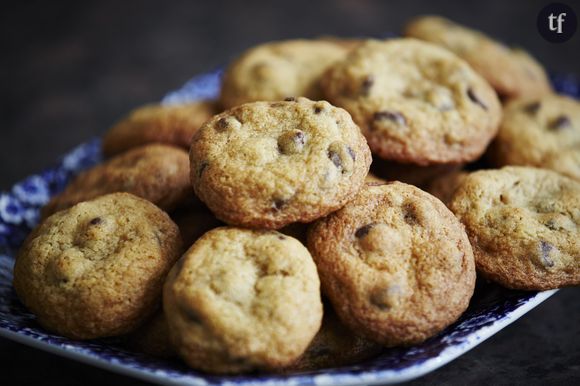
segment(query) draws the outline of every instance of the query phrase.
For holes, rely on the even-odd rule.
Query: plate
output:
[[[14,255],[26,236],[38,221],[40,208],[55,194],[62,190],[68,181],[80,171],[101,161],[100,139],[94,139],[79,146],[66,155],[53,167],[27,178],[13,186],[11,191],[0,193],[0,335],[15,341],[105,369],[159,384],[176,385],[362,385],[397,383],[419,377],[440,367],[471,349],[516,320],[556,292],[555,290],[542,292],[528,292],[508,290],[493,284],[479,281],[469,307],[459,320],[436,336],[419,345],[406,348],[386,349],[376,357],[356,365],[294,374],[269,374],[229,376],[212,376],[195,371],[176,361],[161,360],[128,349],[120,339],[105,339],[89,341],[75,341],[50,333],[39,326],[34,317],[19,302],[11,285]],[[217,97],[222,71],[218,69],[191,79],[180,89],[166,95],[162,103],[169,104]],[[559,92],[580,97],[580,80],[572,75],[552,75],[551,79],[555,89]]]

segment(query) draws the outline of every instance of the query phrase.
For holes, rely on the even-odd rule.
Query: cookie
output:
[[[171,213],[171,217],[179,228],[185,248],[189,248],[195,241],[208,231],[224,224],[216,218],[210,210],[203,206],[193,206],[191,207],[180,208]]]
[[[505,167],[499,170],[488,170],[471,173],[458,188],[451,199],[450,208],[464,224],[473,246],[478,271],[489,279],[509,288],[525,290],[544,290],[580,284],[580,245],[578,241],[580,234],[580,183],[552,171],[527,167]]]
[[[461,170],[457,170],[443,175],[437,178],[430,183],[427,188],[426,191],[438,198],[447,205],[450,201],[455,191],[463,182],[469,173]]]
[[[333,63],[344,58],[350,47],[334,41],[316,40],[290,40],[263,44],[250,49],[231,64],[225,72],[221,92],[221,101],[225,108],[229,108],[249,102],[282,100],[288,97],[296,97],[303,96],[314,100],[322,99],[319,83],[320,75]]]
[[[170,359],[177,357],[177,355],[171,344],[169,337],[169,329],[163,311],[158,311],[154,316],[130,335],[128,339],[129,347],[140,352],[150,355],[157,358]]]
[[[306,244],[306,238],[307,232],[309,225],[308,223],[292,223],[278,230],[281,233],[294,238],[298,240],[304,244]]]
[[[552,91],[546,72],[538,62],[524,50],[517,48],[510,48],[478,31],[463,26],[446,19],[435,16],[423,16],[415,19],[406,26],[404,34],[409,37],[420,39],[443,47],[453,52],[466,61],[489,82],[500,95],[510,98],[519,97],[537,97],[547,94]]]
[[[182,104],[173,104],[169,105],[157,104],[148,105],[135,109],[109,129],[103,138],[102,147],[103,153],[107,156],[112,156],[126,151],[133,148],[153,143],[159,143],[189,149],[192,136],[203,123],[219,112],[216,102],[207,100]]]
[[[387,181],[379,177],[374,174],[369,172],[366,177],[365,179],[365,183],[368,184],[383,184]]]
[[[362,130],[373,153],[383,159],[423,166],[438,164],[460,163],[474,160],[480,156],[496,133],[501,115],[500,103],[493,89],[465,62],[450,52],[435,45],[412,39],[393,39],[388,41],[369,40],[351,52],[346,59],[330,67],[321,80],[323,91],[330,102],[347,110]]]
[[[353,365],[369,359],[377,355],[383,350],[383,346],[355,334],[342,323],[330,306],[325,305],[322,326],[305,352],[296,363],[285,369],[285,372],[301,372],[318,370]]]
[[[303,97],[280,102],[256,102],[243,105],[224,112],[212,118],[195,134],[190,153],[191,167],[191,180],[197,196],[210,208],[218,218],[229,224],[249,227],[277,229],[294,222],[308,223],[341,207],[354,196],[363,184],[371,162],[370,151],[359,129],[346,111],[335,107],[324,101],[314,102]]]
[[[503,119],[498,134],[489,151],[489,158],[491,162],[499,166],[508,165],[515,165],[532,166],[551,169],[574,179],[580,180],[580,102],[568,97],[559,95],[550,95],[535,99],[513,100],[505,106]]]
[[[21,249],[15,263],[13,284],[19,298],[30,311],[35,314],[39,323],[48,330],[75,339],[91,339],[125,334],[131,332],[147,319],[160,303],[163,283],[171,267],[178,258],[182,247],[178,229],[167,214],[148,201],[126,193],[114,193],[81,203],[51,216],[31,233]]]
[[[188,154],[180,149],[163,145],[154,144],[133,149],[79,174],[61,193],[54,197],[41,211],[44,218],[56,212],[70,207],[80,202],[89,200],[105,194],[117,192],[128,192],[148,200],[152,202],[164,210],[169,211],[194,194],[189,182],[189,161]]]
[[[385,180],[394,181],[398,181],[424,188],[430,184],[434,180],[444,175],[460,169],[465,164],[438,164],[423,166],[410,163],[402,163],[394,161],[386,160],[375,157],[371,166],[371,171]]]
[[[309,253],[301,243],[276,231],[262,231],[228,227],[222,227],[210,231],[200,238],[184,255],[170,273],[164,288],[164,308],[173,345],[187,364],[195,369],[213,373],[235,373],[263,369],[273,369],[287,366],[295,361],[306,349],[320,327],[322,316],[322,307],[317,270]]]
[[[308,247],[317,265],[323,291],[327,295],[340,319],[353,331],[388,347],[417,344],[439,332],[458,319],[467,307],[474,290],[475,280],[475,267],[473,253],[463,226],[439,200],[416,187],[398,182],[375,186],[368,185],[350,202],[341,209],[318,221],[308,231]]]

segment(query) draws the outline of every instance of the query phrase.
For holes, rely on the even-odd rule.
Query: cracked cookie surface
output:
[[[496,133],[501,115],[500,103],[493,89],[465,62],[450,52],[432,44],[413,39],[395,39],[385,41],[369,40],[349,54],[346,59],[331,66],[321,80],[323,91],[330,102],[347,110],[361,129],[366,138],[373,153],[384,159],[424,166],[434,164],[459,163],[474,160],[480,156]]]
[[[473,246],[478,270],[488,278],[508,288],[531,290],[543,290],[580,284],[580,245],[578,241],[580,234],[580,183],[552,171],[527,167],[505,167],[501,169],[475,172],[468,175],[453,195],[450,205],[452,210],[464,224]]]
[[[515,165],[532,166],[550,169],[580,181],[580,102],[568,97],[559,95],[549,95],[541,98],[514,100],[507,104],[504,109],[504,116],[498,134],[489,150],[490,160],[498,165]]]
[[[119,155],[76,176],[63,192],[54,197],[41,211],[44,218],[58,211],[105,194],[117,192],[127,192],[151,201],[162,209],[168,211],[174,208],[194,194],[189,181],[189,160],[187,152],[177,148],[156,144],[133,149],[125,153]]]
[[[441,46],[453,52],[466,61],[494,87],[500,95],[508,97],[529,97],[545,95],[552,91],[547,75],[541,65],[532,57],[522,49],[508,47],[478,31],[463,26],[441,17],[433,16],[421,16],[410,22],[405,29],[405,35],[411,37],[427,41]]]
[[[347,112],[324,101],[313,102],[303,97],[280,102],[255,102],[236,107],[212,118],[195,134],[190,153],[191,167],[191,180],[197,196],[222,220],[233,225],[278,229],[293,222],[309,222],[341,207],[363,186],[371,161],[370,149],[360,131]]]
[[[171,340],[181,357],[193,368],[216,373],[231,373],[261,369],[271,369],[284,367],[295,361],[306,349],[320,327],[322,316],[319,280],[314,263],[308,251],[299,241],[275,231],[260,231],[229,227],[222,227],[210,231],[200,238],[184,255],[169,274],[164,290],[164,308],[169,326]]]
[[[475,270],[473,253],[463,226],[439,200],[416,187],[398,182],[379,185],[368,185],[350,202],[341,209],[316,222],[308,232],[308,246],[317,265],[324,293],[329,297],[338,315],[351,329],[387,346],[409,345],[421,342],[440,331],[458,318],[467,307],[474,290]]]
[[[225,73],[221,93],[221,101],[227,109],[244,103],[256,101],[269,101],[282,100],[288,97],[297,97],[302,96],[312,99],[322,99],[319,83],[319,78],[329,65],[345,57],[351,47],[342,43],[338,40],[334,41],[318,40],[292,40],[268,43],[252,48],[231,64]]]
[[[164,212],[148,201],[126,193],[115,193],[76,205],[67,210],[56,213],[35,229],[25,242],[16,260],[14,271],[14,286],[20,299],[37,317],[40,324],[50,330],[74,339],[90,339],[125,334],[136,328],[150,316],[160,304],[163,282],[172,265],[178,258],[182,247],[178,228]]]
[[[126,151],[133,148],[153,143],[159,143],[189,149],[192,136],[202,124],[218,112],[218,107],[215,101],[197,101],[192,103],[182,104],[171,104],[165,105],[157,104],[142,106],[132,111],[125,117],[118,122],[104,135],[102,145],[103,153],[107,156],[112,156]]]

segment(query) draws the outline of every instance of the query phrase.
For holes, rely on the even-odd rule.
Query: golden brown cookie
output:
[[[475,286],[475,269],[473,253],[463,226],[439,200],[413,186],[397,182],[375,186],[367,185],[356,198],[341,209],[318,221],[308,231],[308,247],[317,265],[323,290],[330,300],[337,314],[350,329],[386,346],[410,345],[419,343],[439,332],[458,319],[468,305]]]
[[[486,277],[508,288],[528,290],[544,290],[580,284],[580,183],[552,171],[525,167],[505,167],[499,170],[488,170],[471,173],[454,193],[450,207],[464,224],[473,246],[478,270]]]
[[[444,203],[448,205],[455,191],[463,182],[469,173],[467,171],[457,170],[441,176],[432,181],[427,187],[426,191],[438,198]]]
[[[178,258],[182,247],[178,229],[167,214],[148,201],[126,193],[114,193],[81,203],[51,216],[32,232],[24,244],[16,260],[14,271],[14,287],[19,298],[36,317],[41,325],[49,330],[74,339],[89,339],[126,334],[135,329],[153,313],[160,302],[163,282],[172,265]]]
[[[106,156],[112,156],[126,151],[133,148],[153,143],[159,143],[189,149],[192,136],[203,123],[220,111],[215,101],[204,100],[183,104],[173,104],[169,105],[155,104],[142,106],[132,111],[109,129],[103,138],[102,146],[103,152]]]
[[[364,183],[371,160],[370,151],[360,131],[347,112],[324,101],[313,102],[303,97],[281,102],[255,102],[236,107],[212,118],[195,134],[190,153],[191,165],[191,180],[197,196],[222,220],[229,224],[249,227],[277,229],[294,222],[310,222],[339,208],[352,198]]]
[[[189,159],[187,153],[180,149],[163,145],[154,144],[133,149],[79,174],[66,188],[63,192],[54,197],[42,210],[42,216],[46,217],[60,210],[65,209],[80,202],[89,200],[102,195],[115,192],[128,192],[148,200],[167,211],[173,209],[193,194],[189,180]]]
[[[187,249],[198,239],[205,233],[210,230],[224,224],[216,218],[214,214],[205,206],[189,206],[176,209],[171,213],[171,217],[175,222],[179,228],[185,248]]]
[[[262,231],[228,227],[221,227],[210,231],[200,238],[185,254],[171,271],[164,287],[164,308],[173,345],[187,364],[196,369],[214,373],[234,373],[262,369],[273,369],[287,366],[295,361],[306,349],[320,327],[322,316],[322,305],[320,295],[320,285],[315,265],[308,251],[299,241],[275,231]]]
[[[498,134],[489,151],[489,160],[498,166],[509,165],[524,165],[550,169],[580,181],[580,102],[568,97],[559,95],[548,95],[541,98],[514,100],[508,103],[504,109],[504,115]]]
[[[290,40],[263,44],[252,48],[246,52],[230,65],[224,75],[221,93],[221,101],[225,108],[229,108],[249,102],[282,100],[288,97],[296,97],[303,96],[315,100],[323,98],[318,83],[321,74],[333,63],[344,58],[350,48],[345,45],[333,41],[317,40]]]
[[[382,178],[389,181],[398,181],[413,185],[424,189],[430,183],[441,176],[445,175],[460,169],[464,164],[438,164],[423,166],[410,163],[402,163],[389,160],[385,160],[375,157],[371,166],[371,171]]]
[[[366,177],[365,179],[365,183],[368,184],[382,184],[386,183],[386,180],[377,176],[374,174],[369,172]]]
[[[171,344],[169,337],[169,329],[163,311],[158,311],[153,317],[146,322],[129,336],[129,345],[131,348],[155,357],[167,359],[177,357],[177,355]]]
[[[330,102],[347,110],[361,129],[373,153],[383,159],[423,166],[438,164],[462,163],[476,159],[480,156],[496,133],[501,115],[501,106],[496,94],[486,81],[465,62],[450,52],[435,45],[413,39],[394,39],[386,41],[369,40],[350,53],[346,59],[331,66],[320,81],[323,91]]]
[[[293,364],[284,371],[289,372],[303,372],[352,365],[356,364],[371,358],[377,355],[383,350],[383,346],[355,334],[342,323],[330,306],[325,305],[324,310],[324,315],[321,328],[314,338],[306,351],[297,362]]]
[[[541,65],[524,50],[517,48],[510,48],[492,39],[480,32],[463,26],[441,17],[433,16],[421,16],[411,21],[405,28],[405,35],[411,37],[427,41],[441,46],[453,52],[466,61],[492,85],[500,95],[508,97],[531,97],[545,95],[552,91],[547,75]]]

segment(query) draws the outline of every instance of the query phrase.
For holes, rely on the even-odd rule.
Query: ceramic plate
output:
[[[0,193],[0,335],[16,341],[60,355],[106,369],[160,384],[176,385],[361,385],[397,383],[415,378],[434,370],[466,352],[511,323],[552,295],[556,291],[536,292],[524,292],[507,290],[487,283],[478,283],[469,308],[458,321],[436,336],[421,344],[410,348],[388,349],[375,358],[356,365],[317,371],[284,375],[209,376],[195,371],[176,361],[159,360],[127,349],[119,339],[108,339],[80,342],[67,339],[50,333],[40,327],[33,316],[18,301],[11,285],[14,254],[25,237],[38,220],[39,208],[64,187],[69,179],[81,170],[98,163],[101,157],[99,139],[95,139],[76,148],[61,159],[56,166],[25,179],[16,185],[8,192]],[[188,82],[180,89],[170,93],[163,99],[163,103],[176,103],[205,98],[214,98],[218,93],[221,71],[217,70],[194,78]],[[573,76],[552,76],[554,87],[560,92],[578,97],[580,93],[580,81]]]

